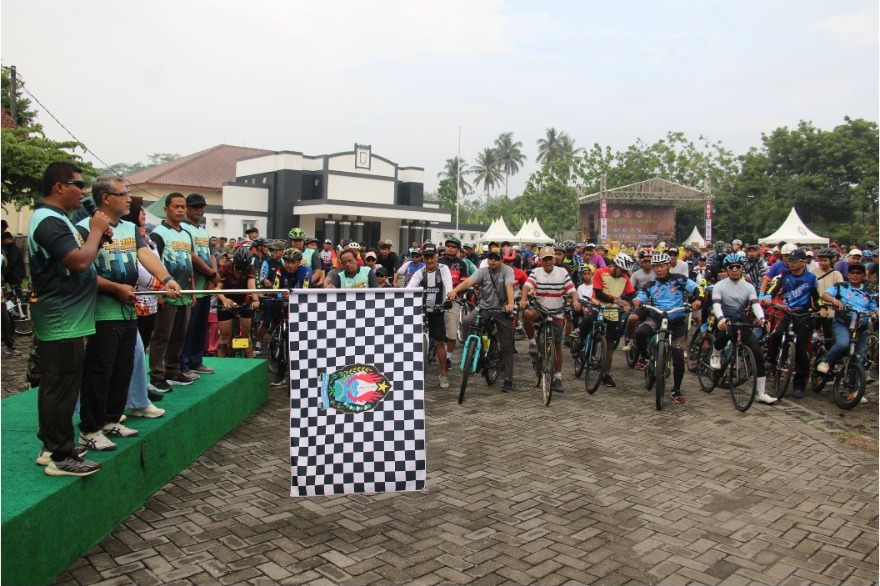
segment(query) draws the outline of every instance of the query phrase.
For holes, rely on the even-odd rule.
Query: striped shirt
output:
[[[549,273],[543,268],[534,269],[525,283],[525,287],[535,291],[536,298],[543,308],[549,311],[559,310],[564,307],[564,297],[574,291],[574,285],[567,271],[563,268],[554,266],[553,270]]]

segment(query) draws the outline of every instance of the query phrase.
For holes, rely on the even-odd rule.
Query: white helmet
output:
[[[652,265],[657,265],[670,264],[671,259],[670,259],[669,255],[664,252],[654,252],[651,257],[651,261]]]
[[[619,252],[613,260],[613,264],[627,271],[631,270],[635,264],[633,259],[627,253]]]
[[[791,243],[787,243],[781,248],[781,252],[784,256],[789,254],[798,248],[795,244]]]

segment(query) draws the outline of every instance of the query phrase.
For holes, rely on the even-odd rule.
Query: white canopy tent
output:
[[[535,217],[531,220],[527,220],[520,229],[515,238],[521,244],[537,244],[541,245],[554,242],[543,230]]]
[[[817,235],[806,226],[797,213],[793,206],[788,216],[781,226],[771,235],[765,238],[759,239],[759,244],[764,244],[773,245],[781,242],[803,244],[829,244],[829,239]]]
[[[479,241],[484,244],[492,242],[498,242],[499,244],[506,241],[511,242],[516,241],[516,237],[509,231],[503,218],[499,217],[490,226],[487,232],[482,235]]]
[[[702,248],[706,246],[706,241],[700,233],[696,225],[694,227],[691,233],[682,243],[684,245],[691,245],[696,243],[699,248]]]

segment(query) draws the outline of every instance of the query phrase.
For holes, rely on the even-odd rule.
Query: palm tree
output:
[[[519,170],[521,165],[526,161],[526,157],[521,152],[522,143],[518,141],[514,143],[511,131],[500,135],[495,141],[495,148],[497,151],[497,158],[501,167],[505,174],[505,195],[509,197],[508,188],[509,178],[511,174],[516,174]]]
[[[446,160],[444,169],[436,175],[441,179],[446,179],[452,182],[454,186],[458,182],[459,195],[463,196],[472,191],[472,186],[464,179],[464,175],[470,172],[467,162],[457,156]]]
[[[552,161],[557,154],[560,144],[561,136],[565,136],[564,132],[560,134],[552,127],[546,129],[546,137],[537,140],[538,150],[538,155],[535,162],[542,163]]]
[[[469,171],[475,175],[475,184],[482,184],[488,201],[491,189],[498,187],[503,179],[501,163],[497,150],[491,147],[487,147],[480,153],[476,156],[476,165]]]

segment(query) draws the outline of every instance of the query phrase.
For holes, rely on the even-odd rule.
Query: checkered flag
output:
[[[421,490],[425,484],[426,466],[423,371],[422,289],[298,289],[290,292],[291,462],[291,496],[303,496]]]

